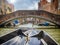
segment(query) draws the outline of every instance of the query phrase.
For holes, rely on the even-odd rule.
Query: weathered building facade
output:
[[[9,1],[5,0],[0,0],[0,15],[7,14],[8,14],[14,11],[14,5],[13,5],[7,2]]]
[[[46,0],[40,0],[40,2],[38,4],[38,10],[43,10],[53,13],[57,14],[58,12],[58,0],[52,0],[49,2]]]

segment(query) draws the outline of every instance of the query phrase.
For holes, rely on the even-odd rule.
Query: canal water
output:
[[[40,40],[39,40],[36,38],[30,38],[30,39],[27,43],[25,39],[26,38],[22,38],[22,40],[20,37],[16,37],[16,38],[9,41],[1,45],[40,45]]]
[[[21,36],[17,36],[13,38],[2,44],[3,45],[36,45],[34,44],[39,45],[41,44],[41,40],[37,40],[39,39],[35,37],[30,37],[37,34],[41,31],[30,30],[32,31],[29,30],[23,33],[25,34],[26,36],[28,32],[29,37],[28,35],[29,39],[30,40],[26,41],[26,37],[21,38]],[[60,44],[59,40],[60,42],[60,35],[59,37],[60,33],[60,29],[38,29],[41,30],[46,31],[48,33]],[[4,35],[6,35],[12,32],[16,31],[16,29],[10,28],[0,28],[0,37]],[[27,28],[25,27],[30,28],[34,27],[33,24],[29,23],[30,24],[26,24],[24,25],[18,26],[18,28],[23,27]],[[34,26],[37,27],[39,26]],[[43,27],[43,26],[42,25],[42,27]],[[47,25],[47,27],[48,27],[48,26]],[[54,32],[54,33],[53,34],[53,32]]]
[[[36,35],[41,31],[35,31],[37,30],[33,31],[35,30],[29,30],[24,33],[26,36],[28,33],[28,36],[26,37],[23,36],[22,38],[19,36],[17,36],[6,42],[1,45],[40,45],[41,43],[40,39],[39,41],[38,38],[34,37],[32,37],[30,36]],[[27,38],[28,38],[28,39],[27,40]]]

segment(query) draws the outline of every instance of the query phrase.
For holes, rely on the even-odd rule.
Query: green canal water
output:
[[[42,30],[48,33],[59,45],[60,43],[60,29],[50,28],[41,28],[43,29],[39,28],[38,29],[38,30]],[[16,30],[16,28],[0,28],[0,37],[7,34],[12,32]]]

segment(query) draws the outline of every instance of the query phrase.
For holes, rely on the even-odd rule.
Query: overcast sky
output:
[[[41,0],[8,0],[8,2],[14,4],[15,10],[37,10],[38,8],[38,2]],[[49,1],[51,0],[47,0]]]

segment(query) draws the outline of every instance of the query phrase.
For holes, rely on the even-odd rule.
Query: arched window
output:
[[[0,13],[3,14],[3,12],[1,8],[0,9]]]
[[[9,6],[8,9],[11,13],[12,11],[10,7]]]

